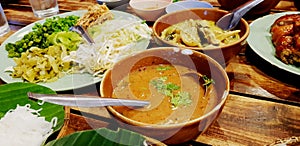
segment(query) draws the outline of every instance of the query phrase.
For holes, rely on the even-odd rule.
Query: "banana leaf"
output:
[[[59,139],[48,142],[45,146],[70,146],[68,145],[77,146],[128,146],[134,146],[132,145],[139,146],[144,145],[145,140],[144,136],[134,132],[124,129],[120,128],[116,131],[111,130],[106,128],[100,128],[98,129],[81,131],[73,133],[69,135]]]
[[[21,107],[27,104],[30,104],[32,109],[38,110],[38,109],[42,108],[42,111],[39,112],[41,116],[45,117],[46,120],[50,122],[53,117],[57,117],[57,123],[56,127],[53,127],[53,132],[58,131],[62,126],[64,122],[64,118],[65,114],[63,106],[51,104],[49,103],[44,103],[43,105],[39,105],[37,101],[32,100],[27,97],[27,92],[32,92],[49,94],[53,94],[57,93],[49,88],[39,85],[31,83],[15,82],[17,83],[12,83],[8,84],[0,85],[0,119],[5,115],[8,110],[17,108],[18,103]]]

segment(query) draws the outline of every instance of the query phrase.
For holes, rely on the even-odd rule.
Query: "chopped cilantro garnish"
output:
[[[166,96],[170,97],[170,101],[171,103],[175,108],[181,105],[183,105],[183,106],[191,104],[192,100],[191,99],[191,95],[187,92],[182,92],[178,91],[176,95],[176,91],[180,89],[180,86],[177,85],[173,83],[165,83],[167,79],[167,77],[160,77],[162,78],[155,79],[150,81],[151,85],[153,85],[158,91],[158,92],[163,94]]]
[[[191,99],[191,95],[187,92],[180,92],[177,94],[175,94],[175,96],[171,98],[171,103],[172,103],[174,107],[178,107],[180,105],[187,105],[191,104],[192,100]]]
[[[167,91],[168,90],[176,90],[180,89],[180,86],[177,85],[172,83],[170,83],[166,84]]]
[[[156,89],[160,91],[161,90],[166,90],[163,88],[166,88],[164,84],[164,83],[167,79],[167,77],[161,77],[155,80],[151,80],[150,82]]]
[[[170,70],[172,68],[169,66],[160,66],[156,68],[156,70],[161,71]]]

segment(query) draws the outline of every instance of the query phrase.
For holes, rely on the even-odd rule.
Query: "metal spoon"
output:
[[[95,96],[78,95],[66,94],[43,94],[28,92],[27,94],[29,98],[37,100],[40,100],[51,103],[66,106],[86,107],[94,107],[113,106],[125,106],[142,107],[150,104],[150,102],[149,101],[135,100],[126,99],[110,98],[106,98]]]
[[[71,31],[72,31],[76,32],[82,36],[89,44],[94,44],[95,42],[94,41],[87,32],[84,28],[78,25],[77,26],[73,26],[68,29]]]
[[[251,9],[263,1],[265,0],[251,0],[243,4],[237,8],[233,10],[232,11],[232,12],[225,15],[219,19],[216,23],[216,25],[224,30],[230,30],[237,26],[238,23],[243,16]]]

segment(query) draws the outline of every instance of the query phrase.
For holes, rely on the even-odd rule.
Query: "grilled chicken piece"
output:
[[[292,64],[298,66],[300,66],[300,14],[289,14],[291,15],[286,15],[279,18],[275,21],[271,27],[270,32],[272,35],[272,41],[276,49],[276,57],[277,57],[283,62],[287,64]]]
[[[282,36],[283,35],[291,35],[293,32],[293,18],[292,20],[289,16],[285,15],[286,16],[283,16],[277,19],[273,24],[271,28],[272,37],[273,41],[276,41],[278,37]]]

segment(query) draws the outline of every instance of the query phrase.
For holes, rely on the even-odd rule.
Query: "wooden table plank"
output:
[[[245,48],[242,52],[233,59],[226,68],[231,83],[230,87],[231,89],[229,98],[222,113],[212,126],[202,135],[195,139],[200,142],[212,145],[264,145],[270,143],[279,138],[284,138],[294,136],[300,136],[300,109],[299,105],[300,101],[300,82],[292,83],[288,81],[281,75],[275,75],[273,68],[266,68],[267,64],[262,64],[261,60],[257,60],[256,56],[247,52],[248,48]],[[7,38],[16,31],[29,24],[40,19],[33,16],[28,0],[18,0],[17,2],[11,3],[4,7],[5,13],[9,20],[12,31],[0,38],[0,44]],[[106,127],[108,123],[97,116],[103,114],[99,110],[95,112],[96,109],[80,109],[81,112],[75,112],[70,115],[66,129],[68,131],[61,135],[66,135],[76,131],[87,129],[94,127]],[[80,9],[86,9],[91,5],[96,4],[96,0],[59,0],[60,13]],[[293,4],[293,0],[283,0],[269,13],[275,13],[285,11],[295,11]],[[80,91],[80,94],[91,94],[96,95],[100,92],[97,90]],[[211,3],[216,7],[219,7],[217,0],[206,0]],[[249,23],[260,16],[247,18]],[[84,114],[85,117],[81,116],[83,112],[88,113],[93,113],[93,116]],[[5,83],[0,80],[0,85]],[[289,80],[295,80],[295,77]],[[296,78],[300,80],[297,76]]]
[[[282,78],[275,78],[270,76],[271,72],[267,73],[252,64],[250,64],[248,59],[246,59],[244,55],[239,55],[230,62],[226,68],[226,71],[230,79],[231,87],[230,86],[231,91],[239,93],[251,95],[264,97],[273,99],[280,100],[295,102],[300,103],[300,88],[295,85],[289,84],[282,81],[286,78],[285,74],[281,74]],[[274,74],[277,70],[272,70]],[[265,66],[258,66],[261,67],[267,67]],[[261,63],[260,61],[260,65],[262,65]]]
[[[58,0],[59,7],[60,11],[69,11],[73,10],[86,9],[90,6],[94,4],[97,4],[97,1],[95,0]],[[30,9],[30,4],[28,0],[18,0],[17,4],[13,3],[8,5],[12,5],[24,7],[29,7]]]
[[[296,136],[300,136],[300,107],[283,104],[274,102],[261,100],[230,94],[222,112],[220,115],[210,128],[203,134],[196,138],[196,141],[207,144],[224,146],[229,145],[264,145],[269,144],[278,139]],[[104,126],[110,126],[110,123],[117,124],[110,119],[105,108],[81,108],[80,111],[72,112],[69,119],[70,125],[67,124],[67,131],[63,131],[64,135],[65,136],[73,132]],[[110,122],[104,122],[105,120],[100,120],[98,119],[109,118],[105,119]],[[78,112],[82,112],[79,115]]]
[[[18,3],[11,3],[4,6],[4,8],[5,14],[8,19],[10,24],[26,26],[27,25],[41,19],[42,18],[39,18],[35,17],[33,13],[28,0],[19,0]],[[77,0],[60,0],[58,1],[60,12],[60,13],[69,12],[67,11],[77,10],[86,9],[90,6],[98,3],[94,0],[87,0],[83,1]]]
[[[264,145],[269,144],[273,142],[278,139],[283,138],[294,136],[300,136],[300,107],[260,100],[245,97],[234,95],[230,95],[228,100],[225,105],[223,111],[213,125],[202,135],[197,138],[197,141],[213,145],[220,145],[224,146],[229,145]]]

